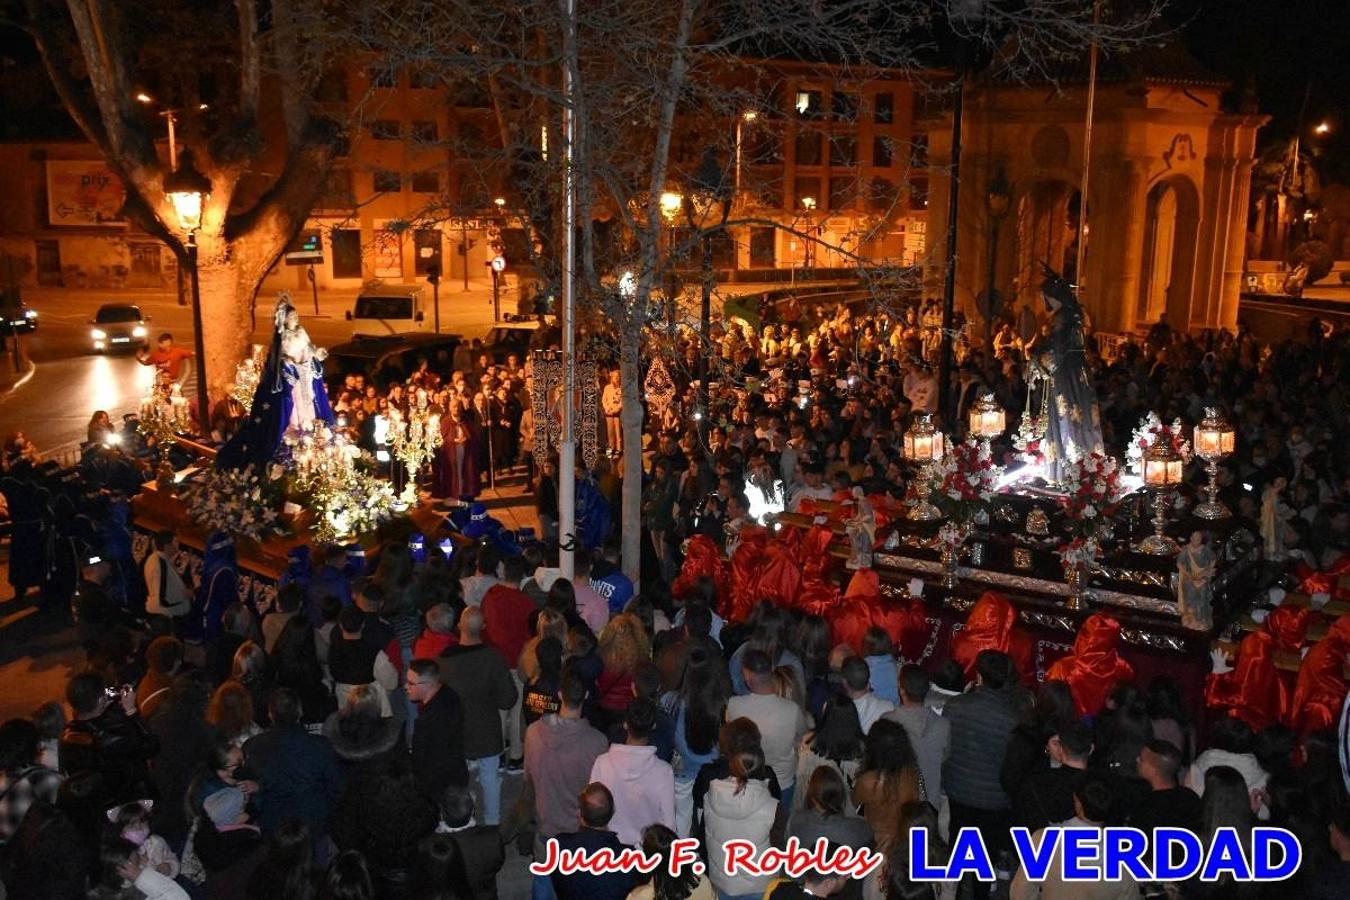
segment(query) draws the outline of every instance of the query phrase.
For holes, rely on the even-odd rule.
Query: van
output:
[[[391,335],[425,331],[427,327],[420,289],[412,288],[405,290],[389,290],[359,294],[352,309],[346,313],[346,319],[353,323],[352,337]]]

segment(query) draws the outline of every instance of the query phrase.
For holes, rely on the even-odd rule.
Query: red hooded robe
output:
[[[967,680],[973,680],[976,674],[975,663],[980,652],[988,649],[1001,651],[1011,656],[1018,668],[1024,681],[1033,681],[1035,677],[1031,639],[1016,626],[1017,614],[1015,608],[1004,596],[992,590],[982,595],[971,610],[963,628],[954,635],[951,641],[950,655],[964,670]]]
[[[1350,650],[1350,613],[1338,618],[1325,637],[1313,645],[1301,665],[1290,712],[1289,726],[1302,733],[1336,727],[1347,690],[1345,674],[1346,655]]]
[[[1134,668],[1118,655],[1117,649],[1120,641],[1120,623],[1112,617],[1098,612],[1090,616],[1080,627],[1072,652],[1052,665],[1046,676],[1047,680],[1057,679],[1068,681],[1079,715],[1094,716],[1102,709],[1110,692],[1117,682],[1134,680]]]

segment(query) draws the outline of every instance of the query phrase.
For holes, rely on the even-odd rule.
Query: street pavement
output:
[[[25,288],[24,301],[39,312],[37,332],[20,338],[28,357],[36,364],[36,372],[23,384],[0,397],[0,437],[22,429],[39,449],[46,451],[84,439],[88,422],[94,410],[106,410],[116,419],[125,413],[136,411],[152,380],[152,368],[138,364],[132,352],[105,355],[94,353],[90,340],[90,322],[99,306],[109,303],[137,304],[150,319],[151,336],[167,331],[173,333],[177,344],[193,346],[191,307],[178,305],[173,292],[141,289],[78,290],[51,288]],[[469,338],[482,337],[493,324],[491,282],[472,282],[468,292],[460,284],[442,285],[440,300],[441,331]],[[294,299],[303,321],[316,345],[328,347],[350,340],[353,326],[343,318],[357,291],[321,291],[317,315],[310,295],[296,295]],[[259,295],[254,342],[267,343],[274,295]]]

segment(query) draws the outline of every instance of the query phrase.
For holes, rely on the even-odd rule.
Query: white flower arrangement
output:
[[[1175,419],[1171,425],[1165,425],[1155,413],[1151,411],[1141,419],[1126,449],[1126,461],[1129,471],[1136,475],[1142,475],[1144,458],[1150,448],[1159,440],[1164,438],[1171,441],[1173,449],[1181,458],[1184,464],[1189,462],[1193,451],[1180,418]]]
[[[1100,547],[1095,538],[1087,538],[1074,540],[1061,548],[1056,552],[1065,567],[1089,567],[1100,557]]]
[[[188,487],[184,494],[192,521],[206,532],[222,531],[234,538],[259,541],[285,533],[279,509],[283,500],[277,482],[261,477],[251,466],[240,470],[212,470],[199,481]]]
[[[967,528],[952,522],[948,522],[941,526],[937,534],[938,543],[954,549],[963,545],[969,533]]]

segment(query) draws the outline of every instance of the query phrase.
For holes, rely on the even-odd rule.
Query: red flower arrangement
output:
[[[1075,537],[1085,539],[1097,537],[1105,524],[1117,511],[1124,493],[1120,481],[1120,466],[1114,458],[1101,453],[1093,453],[1070,463],[1064,471],[1062,482],[1070,491],[1060,502],[1069,530]]]
[[[950,447],[942,463],[935,468],[934,502],[956,521],[968,522],[978,511],[986,509],[995,491],[1003,469],[995,464],[988,444],[968,437],[963,443]]]

